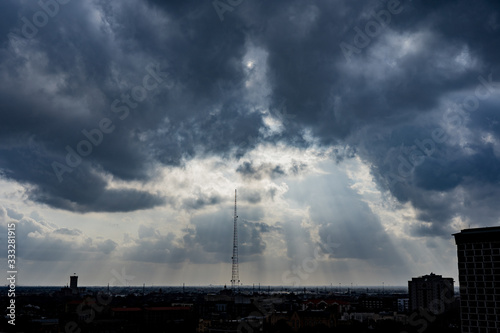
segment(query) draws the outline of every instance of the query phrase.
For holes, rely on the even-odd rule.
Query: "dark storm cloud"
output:
[[[130,133],[119,128],[115,136],[105,136],[101,145],[76,168],[64,175],[64,181],[59,183],[51,164],[56,161],[64,164],[67,153],[65,146],[75,147],[84,138],[82,131],[95,129],[104,116],[109,117],[109,99],[119,96],[119,88],[109,82],[115,79],[111,73],[113,62],[123,61],[112,57],[107,38],[91,25],[89,8],[74,2],[67,5],[32,39],[11,40],[2,56],[2,71],[4,78],[0,92],[0,99],[5,106],[1,116],[2,156],[0,160],[5,176],[28,186],[28,198],[59,208],[81,212],[92,211],[123,211],[147,208],[164,203],[163,199],[154,194],[136,190],[107,190],[107,182],[95,170],[103,169],[122,179],[144,179],[147,172],[147,155],[140,153]],[[53,90],[32,83],[39,80],[55,80]],[[25,15],[41,8],[22,8]],[[129,73],[125,66],[122,74],[125,78]]]
[[[441,116],[454,104],[458,108],[480,83],[477,76],[500,82],[499,50],[499,4],[495,1],[399,1],[364,2],[319,0],[311,2],[292,1],[246,2],[233,11],[225,13],[222,23],[210,2],[180,1],[69,2],[32,38],[7,38],[8,34],[22,28],[23,22],[12,17],[31,17],[39,8],[34,0],[22,6],[14,2],[2,3],[2,28],[0,101],[3,107],[0,117],[0,168],[3,176],[25,185],[29,199],[72,211],[126,211],[148,208],[164,204],[166,200],[155,193],[126,189],[109,189],[107,175],[119,180],[147,182],[156,180],[158,163],[177,167],[200,153],[239,158],[264,140],[306,147],[305,132],[321,143],[347,147],[335,157],[339,160],[357,155],[371,167],[374,178],[383,190],[389,190],[401,202],[411,202],[423,223],[415,234],[447,235],[450,221],[458,217],[468,221],[476,214],[475,223],[488,224],[497,221],[488,205],[498,198],[498,143],[499,138],[497,84],[492,84],[492,96],[453,125]],[[250,46],[265,50],[270,113],[283,123],[283,132],[263,136],[262,101],[249,101],[243,59]],[[114,132],[104,135],[103,142],[59,183],[52,169],[52,161],[65,163],[67,145],[74,148],[84,137],[81,130],[94,130],[105,116],[113,121]],[[464,142],[455,137],[438,143],[432,154],[410,169],[403,181],[394,181],[401,159],[417,147],[415,140],[430,139],[437,127],[449,134],[463,133]],[[125,107],[124,98],[148,76],[147,66],[156,63],[162,75],[162,82],[132,109],[124,121],[110,109],[116,99]],[[241,160],[238,172],[246,179],[258,179],[296,173],[301,167],[255,165],[252,161]],[[390,22],[375,32],[367,27],[376,25],[391,8]],[[211,198],[199,198],[184,204],[194,208],[210,204]],[[342,42],[358,48],[350,55],[341,48]],[[286,116],[274,112],[286,108]]]
[[[480,74],[485,80],[491,72],[496,83],[500,77],[497,55],[499,51],[497,16],[500,8],[498,2],[482,1],[473,4],[465,1],[400,1],[401,12],[391,17],[391,22],[347,60],[340,48],[342,42],[354,45],[357,28],[364,30],[368,21],[377,21],[369,12],[384,10],[390,2],[380,2],[376,4],[316,1],[308,4],[296,2],[277,10],[279,6],[276,2],[269,8],[254,6],[259,15],[251,14],[257,21],[256,26],[265,26],[266,32],[254,36],[268,52],[268,61],[275,105],[287,100],[287,110],[292,117],[288,118],[285,135],[293,136],[299,123],[308,127],[323,143],[345,143],[372,167],[372,172],[383,189],[388,189],[402,202],[411,202],[423,222],[422,227],[414,229],[414,234],[449,236],[452,231],[447,225],[456,217],[486,225],[498,222],[492,213],[480,214],[473,206],[484,207],[491,197],[496,197],[498,154],[494,154],[492,144],[473,139],[465,146],[460,146],[450,140],[439,144],[432,156],[426,157],[423,163],[413,168],[412,175],[403,182],[394,183],[390,177],[400,163],[399,156],[413,148],[416,139],[423,140],[432,137],[433,131],[444,123],[440,116],[446,109],[442,100],[458,93],[460,102],[477,88]],[[498,110],[498,99],[490,107],[483,100],[473,116],[483,120],[473,119],[455,130],[464,131],[470,129],[478,133],[486,131],[499,138],[494,115],[483,110]],[[488,185],[483,193],[477,189],[476,183]],[[406,40],[408,51],[402,51]]]
[[[230,90],[231,94],[222,94],[216,83],[230,86],[234,82],[241,82],[244,75],[240,62],[245,50],[244,32],[240,29],[228,30],[218,25],[211,26],[212,8],[180,4],[163,10],[145,2],[128,2],[119,4],[71,2],[59,8],[59,12],[30,39],[18,34],[24,20],[3,30],[3,37],[10,32],[18,33],[3,40],[0,97],[3,106],[0,124],[0,167],[4,176],[26,185],[28,198],[55,207],[79,212],[98,211],[126,211],[149,208],[166,203],[165,199],[155,193],[128,189],[110,190],[103,173],[125,181],[136,180],[147,182],[155,178],[154,163],[177,165],[192,157],[197,146],[209,154],[225,153],[236,146],[238,156],[254,146],[261,122],[259,114],[247,112],[251,107],[238,101],[238,87]],[[101,143],[92,147],[92,153],[82,158],[76,167],[68,166],[68,147],[76,151],[81,140],[91,141],[81,132],[99,129],[103,118],[109,118],[114,131],[104,135]],[[34,1],[25,7],[5,5],[4,15],[30,18],[40,9]],[[143,101],[131,100],[135,87],[154,83],[152,71],[162,79]],[[55,175],[53,162],[57,163],[61,178]],[[183,15],[193,15],[191,20]],[[170,77],[167,83],[165,72]]]
[[[253,161],[245,161],[237,167],[236,172],[240,174],[245,180],[259,180],[265,178],[276,179],[288,175],[292,175],[296,176],[304,172],[307,168],[307,164],[301,162],[293,161],[288,165],[284,165],[269,163],[262,163],[256,166]]]
[[[417,216],[424,224],[410,228],[418,236],[438,235],[447,238],[453,230],[448,226],[451,221],[458,218],[468,224],[483,226],[490,226],[499,223],[493,202],[498,199],[499,192],[498,181],[500,158],[498,142],[498,131],[495,120],[496,114],[492,109],[493,101],[481,101],[477,110],[468,114],[464,113],[459,123],[453,124],[435,117],[427,117],[427,122],[415,121],[413,123],[392,127],[390,134],[382,132],[381,137],[359,146],[361,153],[377,166],[371,169],[380,184],[384,184],[400,202],[409,202],[416,208]],[[451,128],[445,135],[433,138],[432,133],[440,133],[447,125]]]
[[[281,165],[273,165],[269,163],[264,163],[254,167],[253,162],[245,161],[235,170],[244,177],[242,178],[247,178],[259,180],[266,176],[272,179],[284,176],[285,172]]]

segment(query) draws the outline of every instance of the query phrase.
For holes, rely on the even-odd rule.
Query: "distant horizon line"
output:
[[[334,290],[342,289],[342,290],[358,288],[379,288],[383,289],[388,288],[396,288],[409,287],[406,285],[352,285],[354,286],[346,285],[311,285],[295,286],[283,285],[261,284],[260,287],[262,289],[273,288],[285,288],[298,289],[307,288],[336,289]],[[149,288],[154,287],[185,288],[201,287],[206,288],[215,288],[219,287],[228,289],[232,288],[226,284],[210,284],[208,285],[140,285],[118,286],[109,286],[109,288],[141,288],[145,287]],[[62,287],[60,288],[68,287],[68,285],[18,285],[15,287]],[[107,288],[109,285],[79,285],[78,288],[95,287],[100,287]],[[258,287],[258,285],[242,285],[237,288],[253,289]],[[4,285],[4,287],[8,287],[8,285]]]

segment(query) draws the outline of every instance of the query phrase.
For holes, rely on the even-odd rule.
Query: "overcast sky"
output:
[[[18,283],[24,285],[66,285],[72,273],[78,273],[80,285],[187,285],[230,284],[231,272],[234,190],[238,189],[240,279],[243,284],[300,285],[405,285],[410,278],[432,272],[457,279],[456,247],[451,234],[466,228],[498,225],[500,192],[500,3],[496,1],[371,1],[327,0],[298,1],[224,0],[208,1],[100,0],[7,0],[0,2],[0,240],[6,250],[7,223],[16,223]]]

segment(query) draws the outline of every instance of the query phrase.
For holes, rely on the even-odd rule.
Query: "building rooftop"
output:
[[[457,244],[465,242],[472,242],[495,241],[500,241],[500,226],[496,226],[494,227],[486,227],[480,228],[464,229],[459,233],[452,234],[454,237]]]
[[[500,226],[495,226],[493,227],[485,227],[479,228],[463,229],[462,228],[461,233],[468,234],[475,233],[495,232],[500,232]],[[453,234],[455,235],[460,234],[460,233],[456,233],[458,234]]]
[[[413,277],[412,280],[413,281],[424,279],[427,280],[427,279],[436,280],[447,279],[445,280],[453,279],[449,277],[443,277],[442,275],[438,275],[432,272],[428,275],[425,275],[417,277]]]

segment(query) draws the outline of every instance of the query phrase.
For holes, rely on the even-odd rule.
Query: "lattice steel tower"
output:
[[[240,281],[239,278],[238,254],[238,245],[237,222],[237,191],[235,188],[235,194],[234,217],[234,225],[233,244],[232,267],[232,277],[231,282],[232,290],[235,291],[235,286],[239,286]]]

